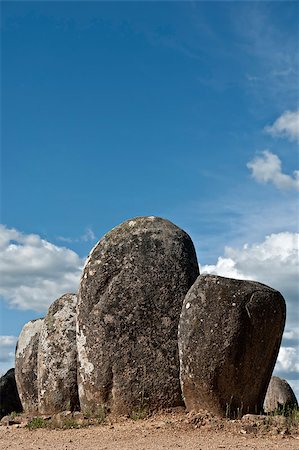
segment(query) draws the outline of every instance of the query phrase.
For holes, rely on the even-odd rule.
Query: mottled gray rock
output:
[[[267,388],[277,357],[285,321],[285,302],[280,293],[260,283],[206,275],[198,278],[185,297],[179,324],[179,344],[181,385],[187,409],[197,411],[204,409],[218,415],[230,415],[251,413],[259,413],[263,408],[263,402]]]
[[[194,246],[189,236],[174,224],[161,218],[153,217],[140,217],[128,221],[115,228],[101,239],[91,252],[88,258],[82,275],[77,310],[77,338],[79,369],[78,385],[81,409],[85,412],[99,410],[105,406],[115,414],[129,414],[134,411],[145,408],[152,410],[160,407],[175,406],[182,403],[179,381],[179,364],[177,342],[177,328],[183,300],[188,290],[195,280],[199,272]]]
[[[280,378],[276,376],[272,376],[267,390],[264,402],[264,410],[268,413],[284,409],[286,413],[288,410],[298,406],[297,400],[295,395],[291,387],[286,380]]]
[[[18,391],[23,408],[26,413],[36,413],[38,409],[37,371],[37,354],[39,338],[42,325],[44,319],[37,319],[29,322],[24,326],[20,334],[16,347],[15,370],[15,377]]]
[[[15,378],[15,369],[12,368],[5,373],[0,379],[0,419],[8,414],[12,412],[22,412],[22,407],[16,385]]]
[[[77,383],[77,358],[76,335],[76,323],[75,319],[77,298],[76,294],[66,294],[53,302],[48,311],[43,324],[40,335],[38,353],[38,388],[39,410],[40,414],[48,414],[62,411],[67,409],[74,410],[78,409],[79,405]]]

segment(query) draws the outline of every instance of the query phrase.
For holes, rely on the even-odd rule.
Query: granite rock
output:
[[[77,358],[76,335],[76,319],[75,321],[77,297],[75,294],[65,294],[53,302],[48,311],[41,329],[38,351],[38,391],[39,413],[44,414],[48,414],[57,413],[64,410],[69,409],[73,411],[79,408],[79,404],[77,382]]]
[[[276,360],[280,345],[285,322],[285,302],[281,294],[273,289],[257,282],[237,280],[210,275],[199,276],[185,298],[180,319],[179,328],[180,376],[185,403],[188,410],[198,411],[204,409],[221,416],[236,416],[237,414],[258,413],[263,410],[263,403],[267,388]]]
[[[22,405],[23,408],[26,413],[36,413],[38,410],[38,399],[37,376],[37,355],[40,332],[43,323],[43,319],[37,319],[29,322],[24,326],[21,332],[16,346],[15,369],[15,376],[17,387]]]
[[[266,413],[270,413],[275,411],[284,410],[286,413],[288,409],[298,408],[298,403],[295,395],[291,387],[286,380],[280,378],[276,376],[272,376],[267,390],[264,402],[264,409]]]
[[[177,328],[183,300],[187,292],[199,274],[197,260],[193,244],[189,236],[182,230],[170,222],[161,218],[152,217],[139,217],[125,222],[107,233],[92,250],[85,264],[80,285],[77,312],[78,382],[81,409],[85,412],[96,412],[104,407],[116,414],[130,414],[134,411],[142,409],[154,410],[161,407],[168,407],[182,404],[179,380],[179,363],[177,343]]]

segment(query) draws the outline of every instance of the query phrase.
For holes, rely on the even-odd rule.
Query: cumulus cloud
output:
[[[0,336],[0,376],[1,376],[9,369],[15,366],[15,349],[17,340],[17,336],[5,335]]]
[[[14,357],[14,352],[17,340],[16,336],[11,336],[3,335],[1,336],[0,337],[0,362],[6,362],[10,360],[10,359]]]
[[[299,342],[299,332],[295,330],[286,330],[284,333],[284,338],[287,340],[298,340]]]
[[[290,347],[283,347],[283,345],[280,349],[278,357],[276,366],[276,370],[280,372],[298,372],[299,374],[299,353],[298,348]]]
[[[1,365],[5,366],[8,365],[12,368],[14,366],[14,362],[15,348],[17,340],[17,337],[13,336],[9,336],[4,335],[0,336],[0,361]]]
[[[299,372],[299,363],[298,340],[299,332],[298,293],[299,257],[298,259],[299,237],[299,233],[283,232],[267,236],[263,242],[250,245],[246,244],[241,248],[237,248],[225,247],[224,256],[218,258],[216,264],[212,265],[206,265],[201,267],[201,274],[208,273],[228,277],[240,279],[250,279],[258,281],[270,286],[280,291],[286,300],[287,308],[287,317],[286,328],[276,368],[276,371],[291,372]]]
[[[246,244],[241,248],[225,247],[224,257],[219,257],[216,265],[206,265],[202,267],[202,272],[211,273],[241,279],[256,279],[262,282],[267,282],[279,288],[287,289],[291,287],[295,292],[297,287],[297,279],[299,267],[298,255],[299,241],[299,233],[282,232],[267,236],[263,242],[250,245]]]
[[[264,129],[266,132],[275,137],[282,137],[287,138],[291,141],[299,140],[299,110],[294,111],[286,111],[270,126],[266,126]]]
[[[10,229],[0,224],[0,275],[1,279],[0,296],[4,298],[12,307],[20,309],[32,309],[38,312],[45,312],[50,304],[58,297],[67,292],[76,292],[78,288],[79,280],[83,262],[79,256],[73,251],[64,247],[57,246],[43,239],[39,236],[35,234],[24,234],[15,229]]]
[[[294,189],[299,190],[299,170],[294,170],[293,175],[289,175],[282,172],[281,161],[278,156],[274,154],[267,150],[262,152],[262,156],[258,156],[251,161],[247,163],[247,167],[252,170],[252,177],[257,181],[263,183],[273,183],[277,188],[282,189]]]

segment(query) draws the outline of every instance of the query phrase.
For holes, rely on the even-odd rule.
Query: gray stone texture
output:
[[[38,400],[37,377],[37,357],[38,345],[41,328],[43,323],[43,319],[37,319],[29,322],[24,326],[19,336],[16,348],[15,367],[15,376],[17,387],[22,405],[25,413],[36,413],[38,410]]]
[[[288,409],[298,408],[298,403],[295,395],[291,387],[286,380],[280,378],[276,376],[272,376],[267,390],[264,402],[264,409],[266,413],[270,413],[279,410],[284,410],[288,413]]]
[[[198,411],[205,409],[212,413],[222,416],[226,415],[233,416],[237,414],[258,413],[263,410],[263,402],[267,388],[277,357],[285,322],[285,301],[279,292],[257,282],[237,280],[210,275],[199,276],[185,298],[179,324],[179,345],[181,386],[186,406],[189,411]]]
[[[187,292],[199,274],[197,260],[193,244],[189,236],[182,230],[170,222],[159,217],[139,217],[127,221],[112,230],[102,238],[90,253],[83,271],[79,293],[77,313],[77,339],[79,367],[78,382],[81,409],[85,412],[101,410],[103,406],[116,414],[129,414],[134,411],[147,408],[151,411],[161,407],[174,406],[182,403],[179,379],[179,364],[177,342],[177,328],[183,300]]]
[[[50,414],[66,410],[78,410],[79,404],[77,382],[77,358],[76,335],[76,319],[75,321],[77,297],[75,294],[65,294],[52,303],[44,320],[40,335],[38,351],[38,391],[39,413],[44,414]]]
[[[0,419],[8,414],[12,412],[22,412],[22,407],[16,385],[15,378],[15,370],[16,369],[12,368],[5,373],[0,379]]]

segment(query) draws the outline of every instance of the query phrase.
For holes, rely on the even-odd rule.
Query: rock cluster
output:
[[[92,250],[83,269],[78,296],[66,293],[52,304],[45,319],[29,322],[21,331],[16,352],[16,382],[24,410],[28,413],[55,414],[65,410],[75,411],[80,406],[82,413],[88,415],[106,411],[119,415],[181,405],[185,402],[187,410],[199,411],[203,409],[218,415],[254,412],[260,412],[279,348],[285,320],[285,303],[280,293],[260,283],[210,276],[200,276],[195,250],[191,239],[184,231],[165,219],[150,216],[131,219],[118,226],[105,235]]]
[[[15,364],[15,375],[17,387],[23,408],[26,413],[35,413],[46,414],[58,412],[67,409],[75,410],[79,408],[77,384],[77,359],[76,336],[76,320],[75,322],[77,296],[73,294],[64,294],[51,305],[45,318],[31,321],[24,326],[17,342]]]

